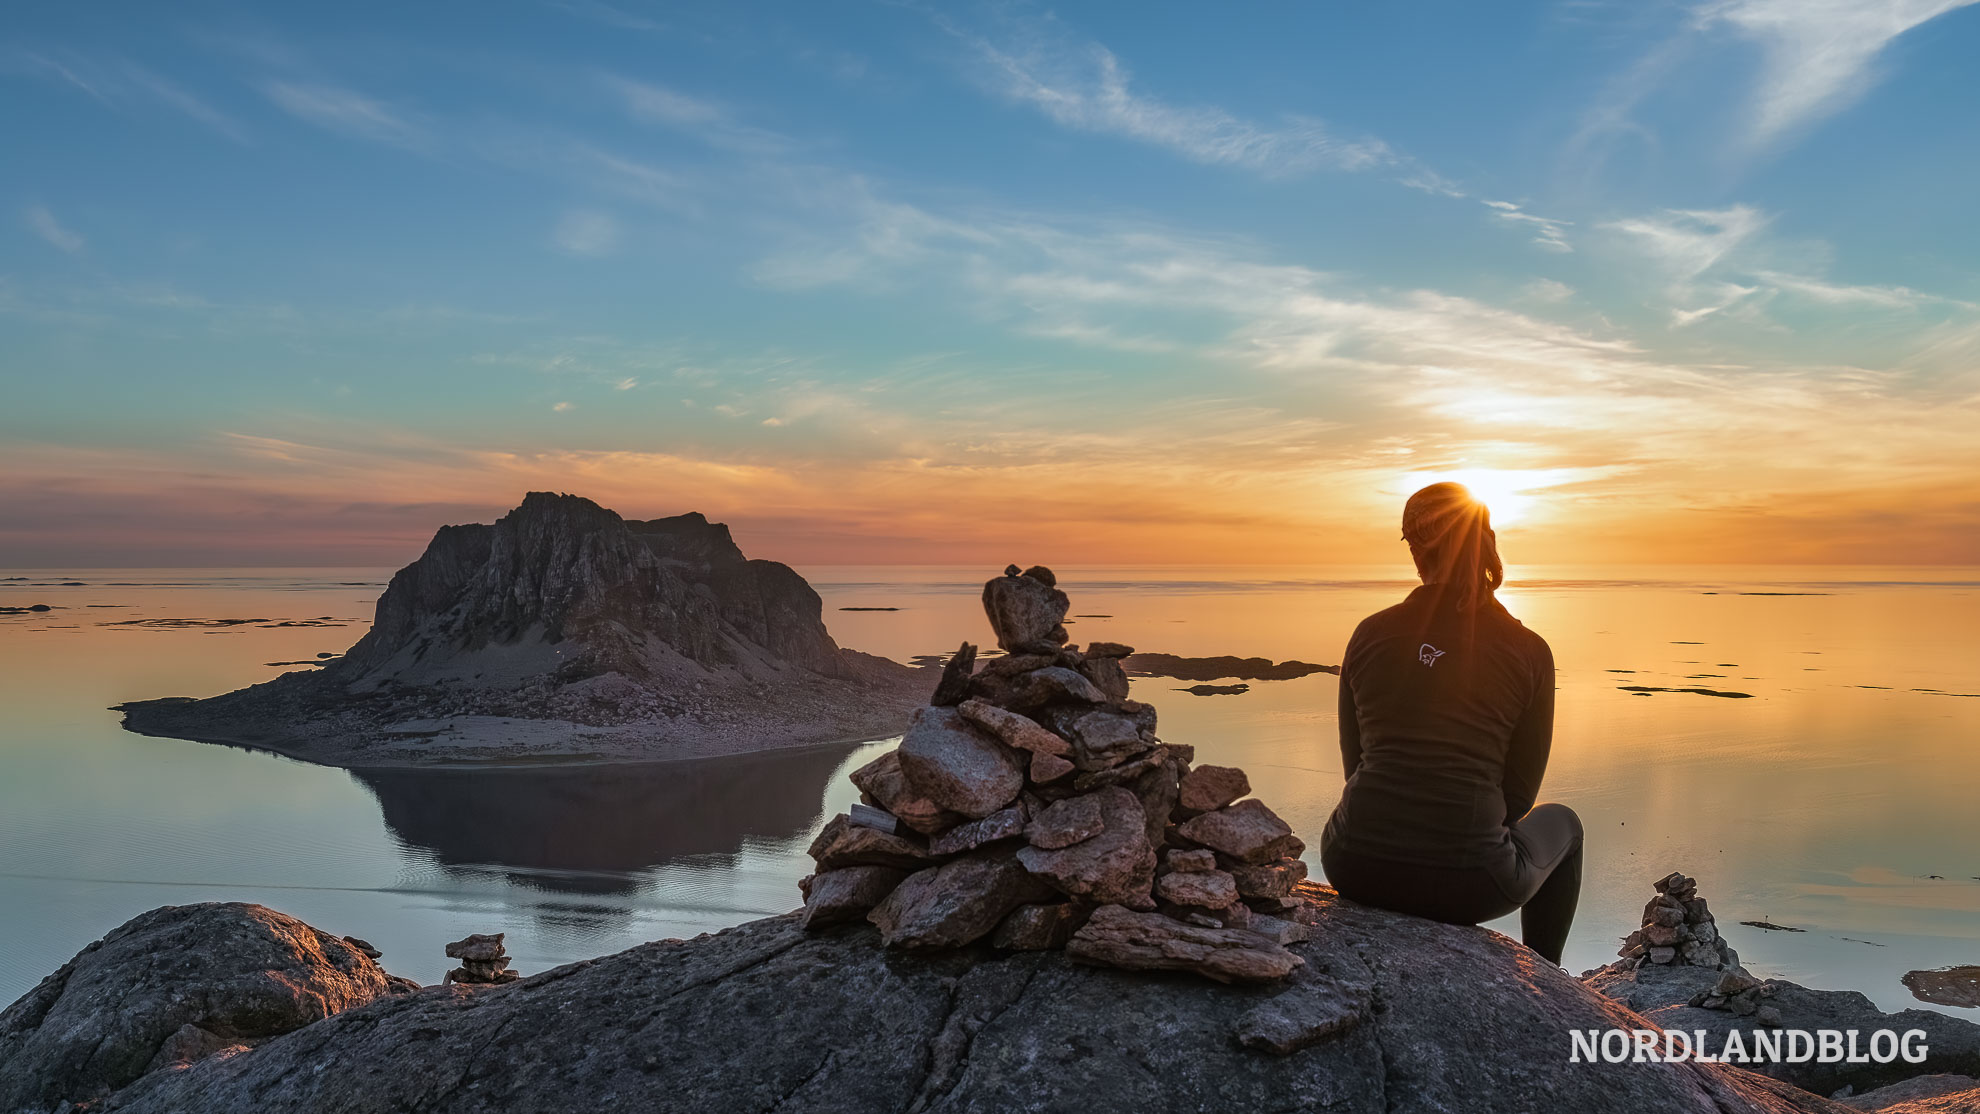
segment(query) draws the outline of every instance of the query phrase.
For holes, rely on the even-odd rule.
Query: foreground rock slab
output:
[[[223,1051],[235,1052],[345,1010],[412,989],[413,983],[387,975],[374,961],[346,941],[270,909],[241,902],[159,907],[134,919],[88,947],[0,1015],[0,1111],[48,1110],[62,1104],[95,1100],[153,1071]]]
[[[1304,969],[1285,990],[1250,1010],[1239,1022],[1235,1035],[1243,1045],[1283,1056],[1339,1036],[1358,1025],[1371,1008],[1371,985],[1358,979],[1340,979]]]
[[[1313,974],[1368,991],[1370,1007],[1352,1027],[1281,1057],[1244,1046],[1235,1034],[1248,1016],[1300,988],[1299,982],[1254,988],[1080,966],[1053,952],[887,952],[865,925],[808,936],[790,914],[688,941],[662,941],[489,988],[437,987],[347,1010],[239,1054],[146,1076],[91,1112],[429,1114],[533,1111],[842,1114],[918,1109],[936,1114],[1002,1111],[1163,1114],[1216,1110],[1503,1114],[1537,1111],[1654,1111],[1672,1114],[1849,1114],[1851,1109],[1759,1076],[1715,1065],[1566,1064],[1570,1029],[1640,1025],[1642,1020],[1489,930],[1444,926],[1357,906],[1313,888],[1314,939],[1292,946]],[[50,1061],[13,1055],[3,1070],[35,1079]],[[146,961],[129,956],[104,974],[130,978]]]

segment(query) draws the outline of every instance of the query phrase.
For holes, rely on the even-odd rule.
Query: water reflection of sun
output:
[[[1532,491],[1560,482],[1556,476],[1546,470],[1511,470],[1484,468],[1460,468],[1444,471],[1428,471],[1411,473],[1404,477],[1402,494],[1406,495],[1432,483],[1455,482],[1462,484],[1490,508],[1493,524],[1499,526],[1518,523],[1533,509],[1538,500]]]

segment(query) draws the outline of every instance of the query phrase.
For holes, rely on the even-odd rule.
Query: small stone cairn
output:
[[[1642,926],[1625,938],[1619,954],[1622,958],[1616,966],[1630,968],[1649,966],[1693,966],[1724,970],[1738,969],[1738,956],[1719,933],[1705,900],[1697,894],[1697,880],[1676,871],[1652,884],[1657,892],[1644,909]]]
[[[954,949],[981,941],[1008,950],[1064,950],[1077,961],[1134,969],[1188,970],[1218,981],[1262,982],[1285,978],[1304,962],[1283,945],[1306,938],[1296,887],[1306,879],[1302,840],[1260,800],[1239,768],[1192,765],[1193,747],[1160,742],[1154,707],[1129,699],[1125,645],[1098,641],[1079,651],[1062,624],[1070,603],[1049,569],[1011,567],[984,585],[983,604],[1002,654],[978,664],[976,647],[965,642],[949,660],[928,706],[916,711],[899,747],[850,774],[862,801],[828,823],[809,849],[818,871],[801,882],[807,931],[866,918],[888,946],[908,950]]]
[[[475,985],[501,984],[515,981],[521,977],[518,972],[507,969],[510,959],[504,949],[504,933],[490,934],[472,934],[461,940],[447,944],[444,949],[447,956],[461,961],[461,965],[447,973],[443,982]]]
[[[1783,1018],[1779,1008],[1766,1001],[1774,997],[1781,983],[1754,978],[1738,970],[1726,970],[1712,987],[1693,995],[1687,1004],[1692,1006],[1729,1012],[1739,1016],[1750,1016],[1760,1023],[1772,1027],[1782,1027]]]

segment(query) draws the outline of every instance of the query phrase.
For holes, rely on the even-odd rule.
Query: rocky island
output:
[[[339,659],[222,696],[139,701],[120,706],[126,728],[144,734],[257,747],[328,765],[358,768],[453,762],[652,760],[712,756],[781,747],[874,739],[896,733],[929,684],[923,671],[837,646],[822,620],[822,600],[794,570],[778,562],[746,558],[724,526],[695,513],[644,521],[630,520],[579,496],[536,492],[495,523],[441,527],[418,560],[397,572],[377,604],[372,629]]]

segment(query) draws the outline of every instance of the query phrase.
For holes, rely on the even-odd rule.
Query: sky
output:
[[[1974,564],[1980,556],[1980,9],[1970,0],[1302,4],[638,3],[634,0],[397,4],[23,3],[0,29],[0,563],[20,567],[404,564],[442,522],[491,521],[532,489],[577,492],[639,519],[696,510],[728,523],[751,556],[822,563],[1357,564],[1397,560],[1400,500],[1421,483],[1458,477],[1492,501],[1509,563]]]

